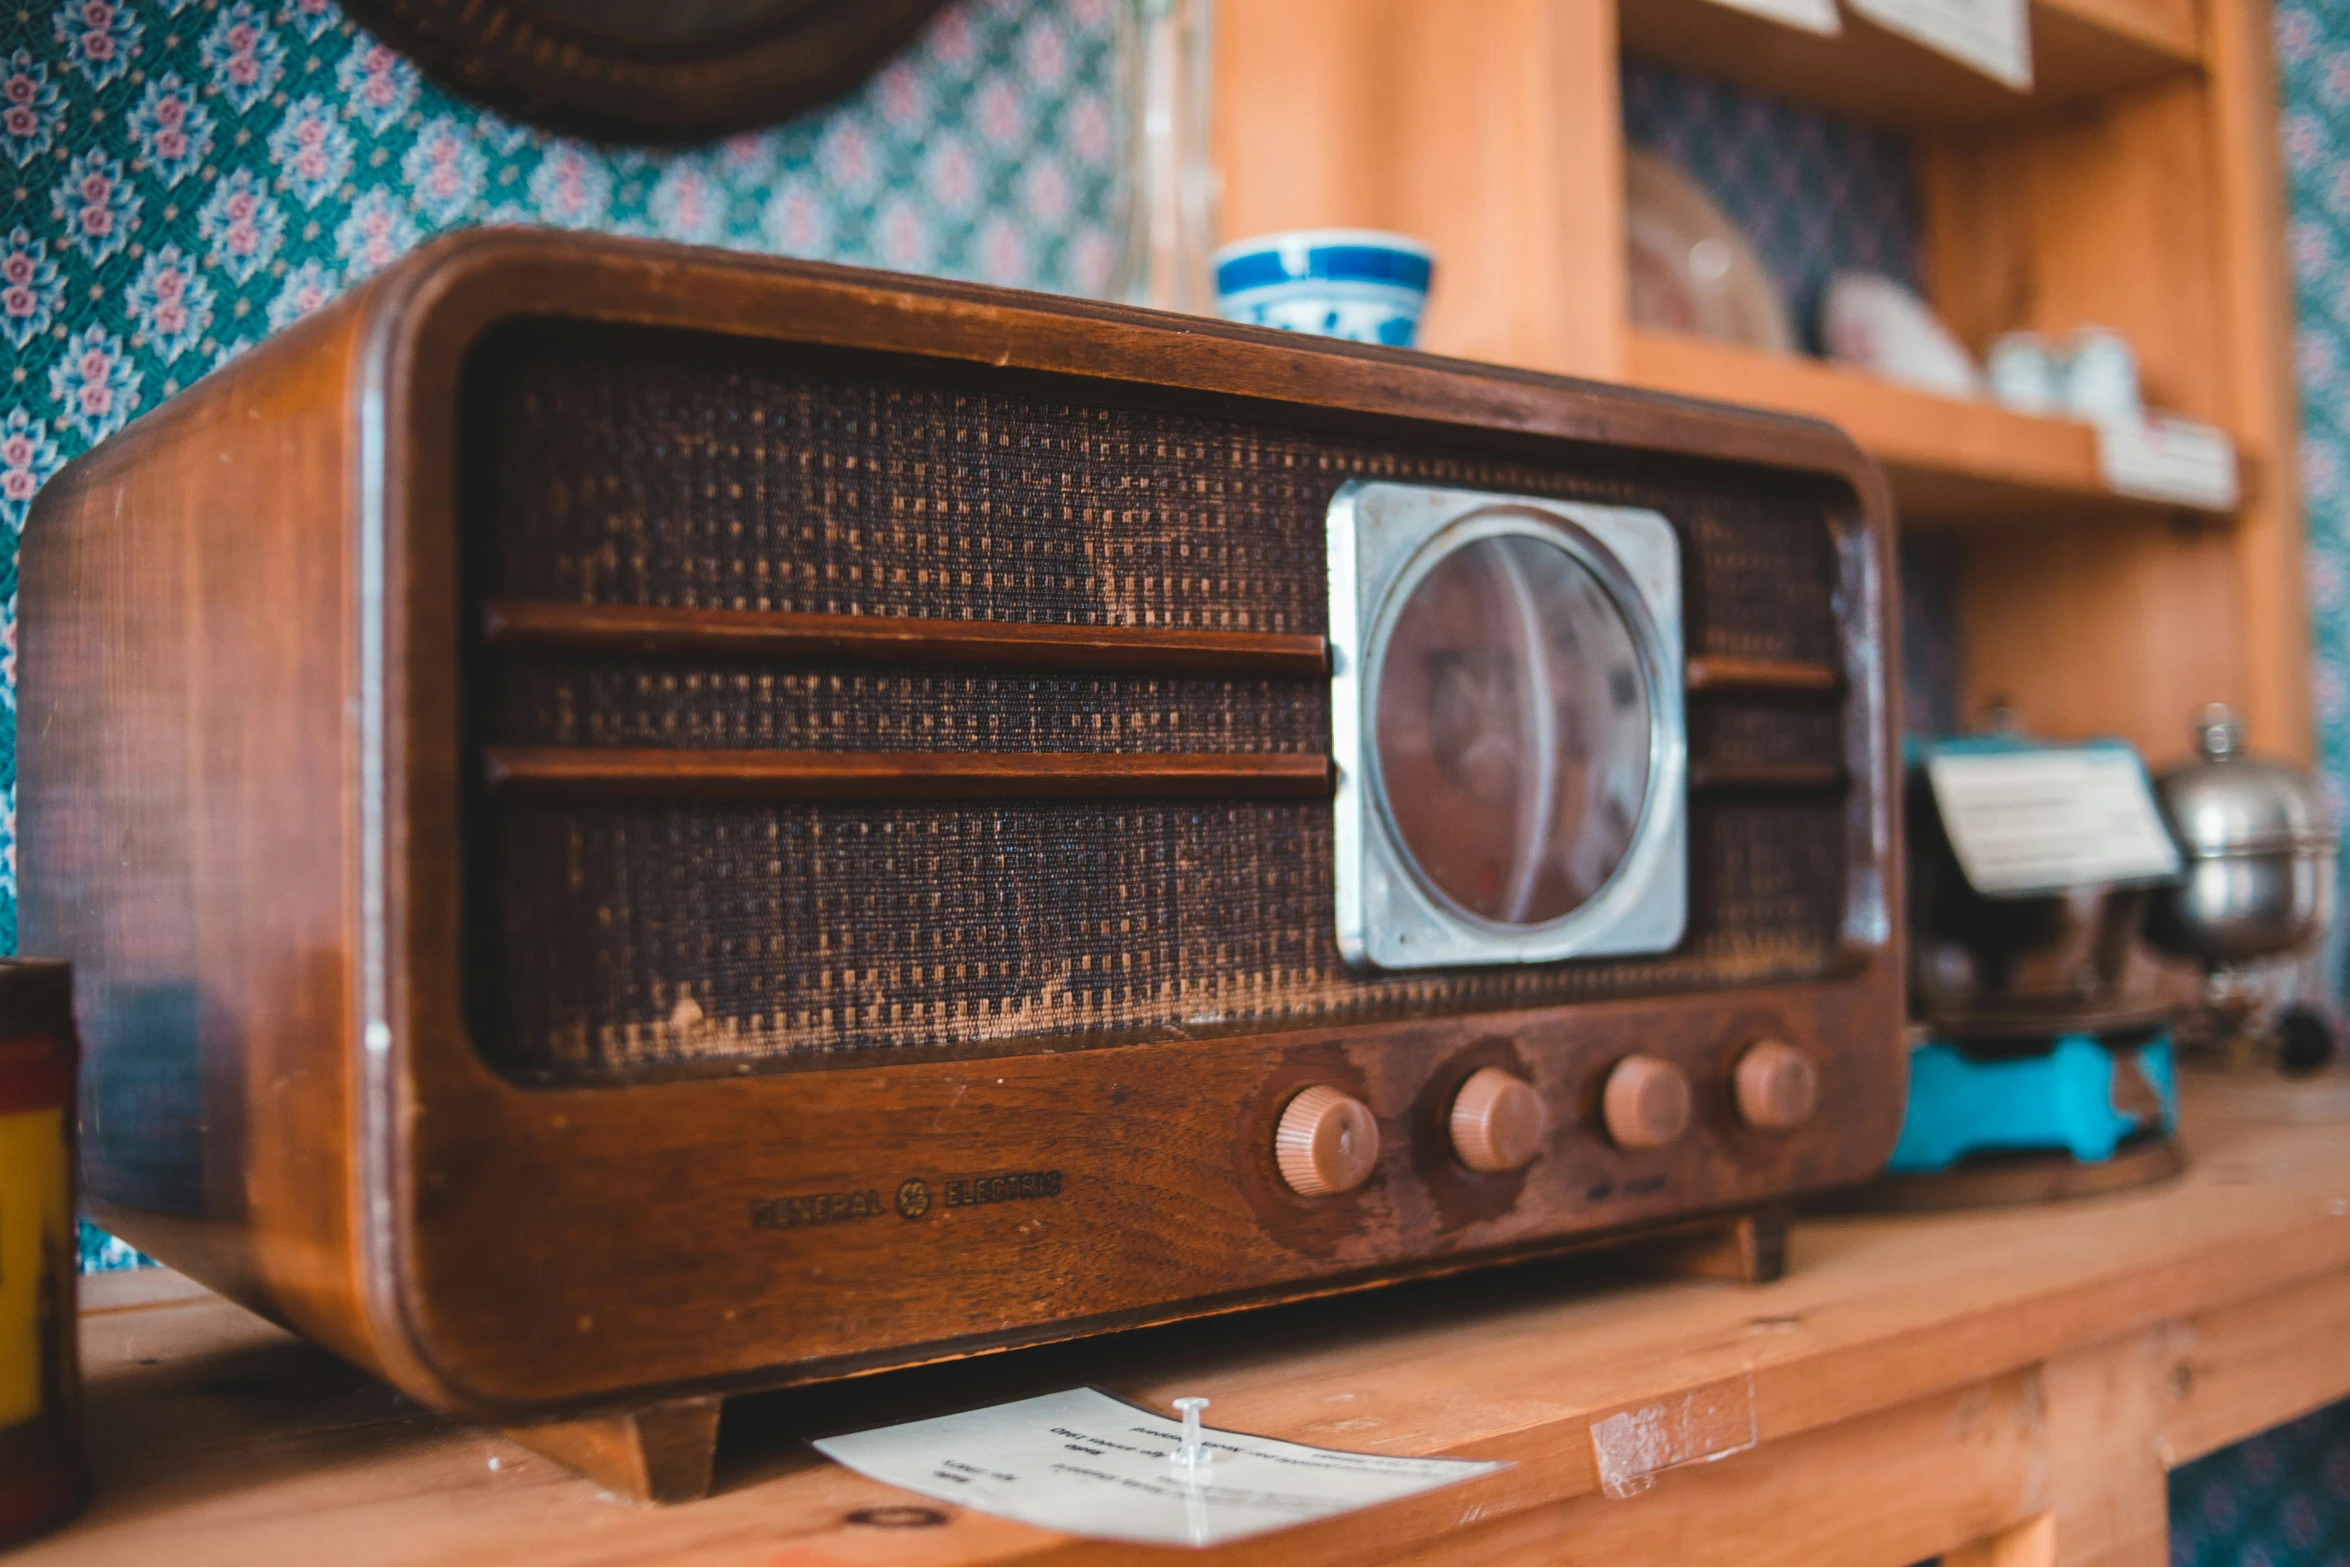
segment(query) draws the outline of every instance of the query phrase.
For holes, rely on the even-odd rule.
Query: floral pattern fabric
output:
[[[650,236],[1065,291],[1098,292],[1114,263],[1113,0],[959,0],[917,42],[850,96],[789,123],[707,145],[654,151],[590,144],[535,131],[447,95],[326,0],[50,0],[0,12],[0,950],[15,950],[14,683],[16,544],[34,493],[62,464],[207,373],[442,231],[479,223],[522,223]]]
[[[2173,1567],[2350,1567],[2350,1404],[2336,1404],[2174,1470],[2169,1483],[2170,1545]]]
[[[2296,295],[2295,367],[2302,425],[2299,458],[2306,532],[2306,575],[2313,635],[2312,686],[2318,757],[2329,802],[2338,818],[2350,816],[2350,5],[2340,0],[2279,0],[2273,19],[2282,113],[2282,148],[2290,211],[2287,249]],[[2343,921],[2336,921],[2334,971],[2337,990],[2342,982]]]

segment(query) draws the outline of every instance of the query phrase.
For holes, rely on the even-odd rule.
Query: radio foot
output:
[[[574,1469],[614,1491],[642,1500],[668,1504],[706,1497],[711,1487],[722,1397],[706,1396],[655,1403],[615,1414],[505,1428],[503,1433],[518,1443]]]
[[[1716,1225],[1660,1241],[1644,1250],[1661,1271],[1691,1277],[1722,1279],[1751,1284],[1773,1283],[1786,1272],[1788,1211],[1776,1208],[1739,1216]]]

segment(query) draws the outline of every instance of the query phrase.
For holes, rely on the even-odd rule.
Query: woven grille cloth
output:
[[[476,594],[575,602],[1294,632],[1325,628],[1324,512],[1338,484],[1359,476],[1656,507],[1682,531],[1690,651],[1814,661],[1835,657],[1832,492],[1781,476],[1561,449],[1486,450],[1413,428],[1329,430],[1235,403],[1119,401],[1040,377],[630,332],[541,329],[518,332],[481,354],[468,392],[470,573]],[[1845,815],[1839,793],[1699,794],[1691,807],[1692,927],[1680,951],[1658,959],[1365,977],[1341,965],[1332,932],[1330,810],[1318,802],[1203,801],[817,805],[477,804],[466,939],[479,1043],[507,1071],[559,1078],[657,1068],[772,1064],[814,1052],[1009,1041],[1042,1036],[1128,1037],[1245,1025],[1495,1008],[1818,974],[1832,959],[1842,916]],[[801,663],[533,654],[475,661],[473,731],[483,742],[844,749],[1326,750],[1329,708],[1323,683],[837,668]],[[1695,755],[1737,761],[1834,760],[1839,720],[1832,704],[1713,703],[1692,729]]]

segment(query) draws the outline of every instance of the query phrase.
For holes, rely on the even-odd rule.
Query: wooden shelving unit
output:
[[[1962,712],[2007,699],[2039,733],[2128,735],[2159,765],[2185,752],[2189,712],[2210,699],[2238,702],[2260,749],[2306,758],[2311,746],[2282,206],[2266,0],[2034,0],[2035,88],[2018,94],[1850,15],[1840,36],[1813,37],[1698,0],[1225,0],[1219,10],[1217,143],[1228,235],[1325,224],[1395,228],[1431,239],[1441,260],[1424,340],[1432,350],[1820,417],[1840,425],[1887,467],[1908,526],[1948,531],[1957,543]],[[1931,302],[1978,352],[2000,330],[2104,325],[2125,332],[2139,353],[2151,402],[2227,429],[2239,451],[2243,499],[2231,516],[2133,500],[2105,487],[2088,427],[1920,394],[1828,365],[1635,329],[1627,315],[1619,69],[1629,52],[1898,130],[1913,148]]]
[[[2034,0],[2031,31],[2036,78],[2030,93],[2018,93],[1848,12],[1840,36],[1815,36],[1721,7],[1710,0],[1630,0],[1620,10],[1622,46],[1630,52],[1873,123],[1915,130],[1946,130],[2018,121],[2068,104],[2091,103],[2123,90],[2199,73],[2203,63],[2193,0]]]
[[[1634,328],[1628,332],[1627,378],[1643,387],[1800,413],[1839,425],[1887,468],[1903,518],[1911,525],[1971,528],[2027,523],[2077,523],[2087,519],[2157,523],[2172,518],[2179,507],[2113,493],[2102,479],[2093,429],[2080,421],[2023,415],[1986,402],[1962,401],[1912,390],[1819,360],[1769,355],[1732,345]]]

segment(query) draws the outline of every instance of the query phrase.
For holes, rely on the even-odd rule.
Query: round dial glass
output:
[[[1455,548],[1420,578],[1396,614],[1380,656],[1373,737],[1386,811],[1428,889],[1462,912],[1504,926],[1544,925],[1572,913],[1602,890],[1629,852],[1642,817],[1651,769],[1651,691],[1635,631],[1601,581],[1575,554],[1544,537],[1516,533],[1484,536]]]

